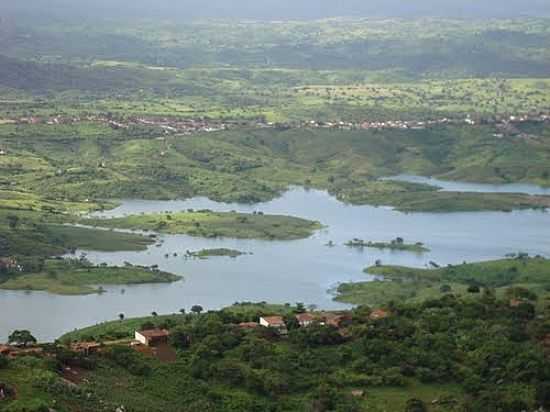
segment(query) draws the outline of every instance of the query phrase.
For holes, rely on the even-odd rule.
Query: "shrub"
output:
[[[1,355],[0,356],[0,369],[5,368],[8,366],[8,360],[5,356]]]

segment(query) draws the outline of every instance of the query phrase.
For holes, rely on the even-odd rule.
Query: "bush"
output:
[[[480,293],[480,289],[479,286],[475,285],[470,285],[467,290],[468,293]]]
[[[0,369],[5,368],[8,366],[8,360],[5,356],[1,355],[0,356]]]
[[[150,366],[146,362],[142,355],[139,354],[131,348],[125,347],[119,346],[121,347],[113,347],[108,355],[112,360],[120,366],[125,368],[132,374],[138,376],[145,376],[150,374],[151,370]]]
[[[405,411],[406,412],[427,412],[428,409],[423,401],[418,399],[409,399],[406,404]]]
[[[49,412],[49,408],[47,403],[41,400],[37,399],[30,399],[26,400],[16,400],[9,405],[4,411],[7,412]]]

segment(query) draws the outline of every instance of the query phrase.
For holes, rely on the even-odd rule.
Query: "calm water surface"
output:
[[[477,192],[508,193],[523,193],[533,195],[550,195],[550,188],[547,188],[531,184],[518,183],[504,184],[496,184],[476,183],[466,182],[448,181],[430,177],[404,174],[385,178],[382,180],[393,180],[416,183],[426,184],[439,187],[441,191]]]
[[[108,293],[100,295],[68,297],[39,292],[0,291],[0,341],[4,340],[10,331],[19,328],[29,329],[42,340],[52,339],[75,328],[115,319],[122,311],[127,317],[145,315],[152,312],[169,313],[198,304],[210,309],[216,309],[240,301],[302,302],[329,309],[347,307],[332,300],[330,290],[340,282],[370,279],[361,270],[380,259],[385,263],[423,267],[431,260],[444,264],[502,258],[506,253],[522,251],[550,256],[550,213],[535,211],[458,213],[446,214],[420,213],[406,214],[382,207],[345,205],[324,192],[295,188],[276,200],[254,206],[217,203],[204,198],[197,198],[184,201],[154,201],[126,200],[116,209],[102,214],[108,217],[138,213],[207,208],[219,211],[234,210],[248,212],[258,210],[266,213],[294,215],[319,221],[328,226],[310,238],[296,241],[270,241],[223,239],[203,239],[180,235],[161,235],[162,247],[151,246],[146,252],[103,253],[87,252],[93,262],[120,265],[125,261],[143,265],[159,264],[160,268],[185,276],[185,280],[172,284],[106,287]],[[398,235],[410,242],[424,242],[432,251],[426,254],[370,249],[358,250],[345,247],[343,243],[355,237],[371,240],[389,241]],[[205,260],[186,260],[181,256],[185,250],[226,247],[254,253],[234,259],[222,257]],[[324,245],[331,239],[338,246],[330,248]],[[178,257],[165,258],[164,254],[178,252]]]

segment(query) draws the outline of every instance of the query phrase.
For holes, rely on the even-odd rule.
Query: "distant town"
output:
[[[550,112],[546,113],[541,112],[536,114],[529,114],[487,117],[470,115],[463,117],[450,118],[446,117],[428,120],[388,120],[352,122],[311,120],[300,122],[279,123],[269,122],[262,120],[216,120],[204,118],[194,119],[186,119],[173,117],[145,116],[116,117],[105,114],[69,117],[65,116],[37,117],[26,117],[6,119],[0,119],[0,124],[30,125],[63,125],[87,122],[105,124],[116,130],[137,127],[154,127],[164,134],[180,134],[187,135],[201,133],[215,132],[240,127],[279,128],[283,129],[292,128],[317,128],[343,130],[379,130],[386,129],[419,130],[438,125],[464,125],[468,126],[481,125],[495,125],[499,131],[496,137],[516,132],[514,125],[527,122],[550,122]]]

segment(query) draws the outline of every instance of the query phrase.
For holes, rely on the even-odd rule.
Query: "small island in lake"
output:
[[[80,223],[106,228],[140,230],[171,234],[184,234],[192,236],[211,238],[221,237],[245,239],[288,240],[302,239],[310,236],[317,230],[321,229],[322,225],[318,222],[290,216],[278,215],[269,215],[261,213],[252,214],[232,212],[216,212],[209,210],[203,210],[195,211],[191,210],[186,212],[168,213],[157,213],[138,215],[131,215],[123,217],[107,219],[87,218]]]
[[[420,253],[428,252],[431,250],[429,248],[425,247],[423,243],[419,242],[414,243],[405,243],[404,238],[398,237],[390,242],[381,242],[365,241],[361,239],[356,238],[345,243],[345,245],[349,247],[362,248],[367,247],[369,248],[386,249],[415,252]]]
[[[228,257],[235,258],[243,255],[252,254],[240,251],[226,248],[215,248],[213,249],[204,249],[194,252],[188,250],[184,256],[194,258],[206,259],[210,257]]]
[[[170,283],[182,280],[181,276],[158,270],[157,266],[147,267],[127,264],[123,267],[108,266],[104,264],[96,266],[84,259],[50,259],[45,261],[42,268],[37,268],[36,271],[19,273],[17,271],[0,276],[0,289],[11,290],[38,291],[45,291],[53,294],[66,295],[82,295],[98,293],[103,293],[104,289],[100,285],[125,285],[155,283]]]

